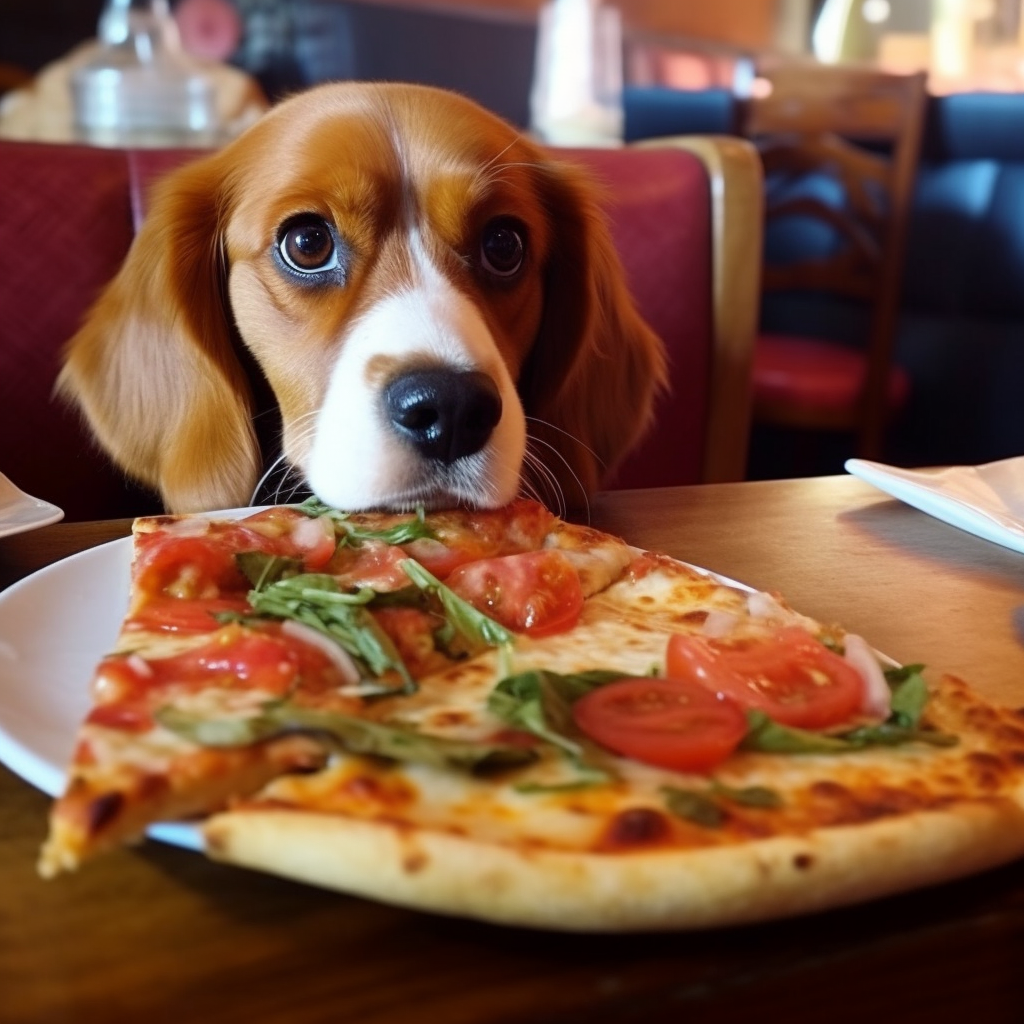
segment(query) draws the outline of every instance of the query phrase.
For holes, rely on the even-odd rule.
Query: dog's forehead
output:
[[[260,124],[247,141],[250,159],[244,162],[249,179],[239,191],[243,197],[275,195],[299,206],[310,205],[315,193],[330,188],[358,204],[359,194],[399,187],[419,192],[447,184],[478,192],[493,186],[522,187],[531,167],[538,161],[538,151],[513,127],[463,97],[430,87],[347,84],[318,88],[284,103]]]

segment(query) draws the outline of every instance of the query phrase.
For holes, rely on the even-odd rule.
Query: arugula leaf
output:
[[[426,524],[424,508],[418,505],[414,518],[397,523],[390,527],[378,530],[364,528],[350,522],[349,514],[337,510],[314,497],[295,507],[300,511],[314,518],[327,517],[333,522],[336,530],[341,532],[341,542],[356,546],[365,540],[380,540],[391,545],[400,545],[420,539],[436,539],[436,533]]]
[[[612,776],[607,755],[575,727],[571,707],[575,701],[598,686],[623,678],[623,672],[594,670],[565,676],[548,670],[536,669],[503,678],[488,696],[488,710],[509,724],[528,731],[564,752],[584,776],[580,783],[591,784],[607,781]]]
[[[743,806],[768,809],[772,809],[782,806],[783,800],[776,791],[767,787],[759,786],[730,787],[716,780],[712,780],[712,791],[728,801]]]
[[[423,734],[404,727],[369,721],[334,711],[299,706],[286,702],[270,702],[258,715],[238,718],[210,718],[191,714],[172,706],[159,709],[155,716],[160,725],[193,742],[204,746],[223,747],[246,746],[286,734],[300,732],[320,736],[350,753],[383,757],[398,761],[480,773],[525,765],[536,759],[536,752],[526,747],[504,744],[463,741]]]
[[[723,802],[758,808],[773,809],[782,805],[781,797],[774,790],[759,786],[741,787],[737,788],[712,780],[708,789],[703,791],[689,790],[671,786],[661,787],[669,811],[677,816],[707,828],[719,828],[724,822],[728,813],[722,806]]]
[[[513,633],[475,608],[442,583],[414,559],[409,558],[398,562],[401,568],[417,587],[438,599],[443,607],[446,619],[456,631],[470,642],[495,647],[513,643],[515,637]],[[449,644],[453,638],[449,635],[442,637],[442,643]]]
[[[298,621],[325,634],[336,642],[373,676],[378,678],[390,671],[396,672],[403,683],[398,692],[412,693],[417,687],[394,644],[365,607],[377,595],[369,588],[363,588],[355,593],[342,593],[337,580],[328,575],[307,573],[282,579],[259,590],[249,591],[248,600],[256,612],[262,615]]]
[[[513,786],[516,792],[526,795],[532,795],[553,794],[579,791],[608,781],[608,776],[602,772],[585,773],[582,777],[570,781],[559,783],[529,783]]]
[[[884,674],[892,692],[890,722],[905,729],[916,729],[926,707],[928,697],[927,686],[922,674],[923,665],[908,665],[886,670]]]
[[[809,753],[842,753],[853,749],[851,745],[839,737],[783,725],[775,721],[761,710],[747,710],[748,731],[740,745],[740,749],[772,753],[798,754]]]
[[[951,747],[957,745],[959,741],[957,736],[932,729],[924,729],[912,727],[904,727],[891,720],[872,726],[862,726],[843,734],[842,738],[857,750],[872,746],[895,746],[913,742],[920,742],[939,747]]]
[[[700,792],[673,787],[663,787],[662,791],[668,809],[673,815],[707,828],[719,828],[725,821],[726,813],[719,803],[712,798],[709,793]]]
[[[922,742],[935,746],[952,746],[958,743],[958,737],[933,730],[901,725],[897,714],[881,724],[870,726],[861,726],[840,734],[825,734],[783,725],[773,720],[762,711],[750,709],[747,713],[748,731],[740,745],[741,749],[771,753],[800,754],[823,754],[852,752],[875,746],[894,746],[912,742]]]
[[[509,724],[531,733],[562,750],[575,760],[583,757],[583,749],[580,743],[566,736],[571,720],[571,712],[558,691],[547,688],[539,672],[525,674],[532,679],[528,693],[525,686],[515,687],[516,682],[524,680],[524,675],[501,681],[488,697],[488,710]]]
[[[236,565],[254,589],[259,590],[282,579],[302,574],[303,559],[270,554],[255,550],[236,553],[234,557]]]

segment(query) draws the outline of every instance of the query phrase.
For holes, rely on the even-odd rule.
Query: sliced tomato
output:
[[[454,547],[432,538],[421,538],[401,546],[407,557],[412,557],[437,578],[443,581],[458,567],[480,556],[464,547]]]
[[[306,570],[318,571],[324,568],[334,555],[337,545],[337,540],[333,523],[328,517],[322,516],[313,518],[302,516],[293,526],[287,537],[287,542],[292,545],[296,556],[302,557]]]
[[[252,551],[301,559],[307,570],[318,571],[327,566],[335,552],[336,541],[333,523],[326,517],[312,518],[292,508],[274,507],[235,522],[215,522],[204,526],[199,520],[141,535],[138,540],[134,576],[138,588],[146,593],[188,598],[215,597],[226,592],[248,590],[249,583],[235,565],[236,553]]]
[[[299,662],[294,645],[280,638],[260,633],[242,633],[225,643],[217,643],[164,661],[174,663],[173,667],[161,663],[161,676],[170,669],[172,682],[200,681],[207,685],[236,686],[274,693],[284,693],[296,682],[299,674]]]
[[[477,609],[511,630],[537,636],[544,636],[566,631],[575,625],[582,611],[584,599],[578,574],[568,557],[555,550],[541,550],[472,562],[455,569],[445,582],[453,591]]]
[[[355,546],[341,546],[330,564],[330,571],[345,589],[351,588],[368,587],[379,593],[387,593],[402,589],[411,585],[411,580],[401,567],[401,563],[410,557],[401,547],[391,545],[379,540],[366,540]]]
[[[205,534],[196,536],[167,533],[140,536],[133,571],[133,581],[136,589],[147,594],[193,599],[201,597],[216,597],[225,592],[247,590],[249,583],[235,565],[233,550],[218,537]]]
[[[622,680],[599,686],[573,704],[573,716],[577,725],[586,735],[612,751],[642,762],[679,771],[705,772],[723,761],[737,748],[747,731],[746,717],[741,707],[728,698],[713,693],[700,684],[673,679],[647,678]]]
[[[116,703],[97,706],[90,711],[86,719],[89,724],[97,725],[123,732],[139,733],[148,731],[154,724],[152,714],[146,705],[135,703]]]
[[[150,598],[132,615],[125,621],[126,628],[179,633],[211,632],[221,627],[215,616],[227,612],[244,613],[251,610],[248,600],[241,597],[230,598],[192,599],[155,596]]]
[[[801,728],[820,729],[848,722],[856,713],[863,703],[864,685],[860,675],[850,664],[799,626],[787,626],[761,637],[732,641],[710,639],[699,636],[675,635],[669,640],[665,673],[673,678],[691,680],[730,697],[745,707],[760,709],[779,723]]]
[[[452,551],[460,562],[519,553],[539,549],[557,520],[545,506],[528,499],[516,499],[498,509],[478,509],[470,516],[459,510],[443,510],[430,513],[428,523],[439,542]]]
[[[443,618],[418,608],[404,607],[382,607],[374,611],[374,619],[393,642],[403,662],[414,677],[427,673],[432,669],[448,663],[446,658],[435,649],[434,632],[444,624]]]
[[[108,657],[100,664],[93,682],[93,699],[100,704],[131,704],[148,701],[158,705],[166,700],[169,692],[207,689],[212,687],[259,691],[270,694],[286,694],[298,688],[306,695],[333,691],[349,680],[337,661],[319,646],[287,633],[276,626],[255,630],[233,624],[222,628],[197,648],[166,657],[144,659],[137,655]]]
[[[337,539],[333,522],[328,516],[310,516],[286,506],[275,506],[254,514],[241,521],[240,526],[265,538],[266,543],[259,543],[255,549],[286,556],[302,558],[306,570],[318,571],[324,568],[335,553]]]

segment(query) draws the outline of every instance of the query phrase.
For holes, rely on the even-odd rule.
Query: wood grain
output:
[[[220,1024],[437,1023],[462,1024],[749,1021],[754,1016],[775,1022],[1020,1022],[1024,1003],[1024,875],[1017,864],[951,885],[800,920],[699,934],[572,936],[508,929],[406,911],[214,864],[193,853],[151,842],[107,857],[68,878],[43,883],[33,865],[44,830],[48,799],[0,768],[0,1023],[153,1024],[216,1021]],[[849,624],[895,657],[962,673],[995,697],[1024,704],[1024,651],[1012,628],[1014,610],[1024,605],[1024,557],[974,538],[889,499],[852,477],[622,492],[600,496],[592,507],[593,524],[752,584],[781,590],[802,610]],[[72,549],[125,533],[121,524],[63,524],[0,542],[0,570],[12,577]]]

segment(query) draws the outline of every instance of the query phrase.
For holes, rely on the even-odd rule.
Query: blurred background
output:
[[[619,0],[624,39],[626,84],[663,84],[686,89],[732,83],[737,62],[759,54],[806,55],[824,61],[871,61],[895,71],[927,69],[932,93],[982,89],[1015,91],[1024,79],[1021,0],[623,0]],[[397,78],[431,82],[463,90],[520,124],[528,123],[539,0],[221,0],[236,9],[241,28],[225,59],[256,76],[271,97],[326,78]],[[33,73],[95,34],[104,0],[0,0],[0,61]],[[179,0],[171,9],[189,7],[189,0]]]
[[[893,360],[907,376],[909,395],[889,425],[883,456],[900,465],[977,463],[1024,453],[1024,111],[1024,0],[626,0],[598,5],[596,0],[557,0],[554,9],[606,11],[612,117],[578,142],[612,144],[679,134],[744,134],[743,114],[773,67],[853,66],[927,75],[927,98],[920,144],[915,143],[913,193],[899,279]],[[429,83],[461,91],[524,129],[538,128],[531,100],[540,80],[564,69],[586,48],[570,31],[568,46],[538,62],[539,30],[554,7],[537,0],[159,0],[176,22],[184,52],[214,63],[225,73],[213,85],[229,96],[239,127],[283,95],[321,81],[336,79],[390,79]],[[140,5],[130,0],[0,0],[0,93],[49,81],[45,73],[95,38],[104,9]],[[844,457],[853,453],[849,437],[821,433],[810,455],[802,442],[755,421],[749,474],[755,477],[841,471]],[[865,311],[836,302],[809,309],[789,299],[781,306],[765,303],[762,324],[831,335],[855,347]]]

